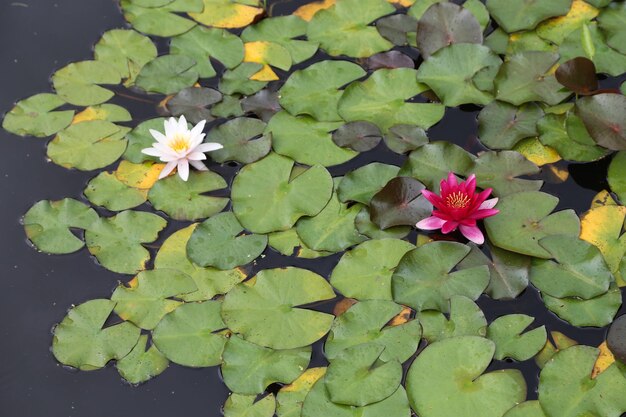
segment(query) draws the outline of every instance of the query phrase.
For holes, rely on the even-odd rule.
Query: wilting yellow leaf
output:
[[[581,27],[583,23],[590,21],[598,15],[599,10],[586,2],[581,0],[574,0],[570,10],[566,15],[549,19],[542,23],[537,27],[536,31],[539,36],[556,44],[560,45],[569,34]]]
[[[391,320],[388,324],[390,326],[398,326],[406,323],[411,320],[412,309],[408,307],[404,306],[401,312]]]
[[[515,145],[514,150],[522,154],[529,160],[539,166],[541,166],[559,161],[561,158],[557,151],[553,148],[542,144],[537,138],[527,138]]]
[[[335,305],[333,309],[333,313],[335,316],[339,316],[349,309],[351,306],[357,303],[357,300],[350,298],[344,298],[335,304]]]
[[[163,164],[151,162],[147,162],[136,164],[126,161],[122,161],[114,173],[117,179],[129,186],[140,189],[150,189],[156,182],[160,173],[165,165]]]
[[[591,209],[581,216],[581,229],[580,238],[596,246],[600,250],[612,272],[615,273],[619,270],[622,259],[626,254],[626,234],[622,234],[626,217],[626,207],[615,205],[606,205]]]
[[[265,12],[262,8],[232,2],[231,0],[204,0],[204,9],[202,13],[189,13],[189,16],[198,22],[204,25],[220,28],[239,28],[244,27],[255,21],[257,17]]]
[[[273,71],[269,65],[265,64],[264,64],[262,69],[257,72],[250,77],[251,80],[259,81],[263,81],[267,82],[272,81],[279,80],[279,78],[277,74]]]
[[[138,278],[136,275],[134,278],[129,281],[126,285],[129,288],[137,288],[138,286]]]
[[[609,205],[617,205],[616,201],[613,198],[609,192],[605,190],[604,190],[595,195],[592,201],[591,208],[592,209],[598,207]]]
[[[556,184],[564,182],[569,178],[569,171],[565,168],[556,166],[551,164],[545,166],[545,172],[548,178],[546,179],[550,182]]]
[[[106,112],[100,108],[98,109],[91,107],[87,107],[82,112],[75,114],[75,115],[72,121],[72,125],[86,121],[99,120],[106,120]]]
[[[600,374],[604,371],[616,361],[612,353],[609,349],[606,340],[598,347],[600,351],[599,355],[594,365],[591,377],[594,379]]]
[[[290,384],[283,386],[280,391],[283,392],[297,392],[305,390],[309,390],[319,379],[325,375],[327,368],[325,367],[318,367],[316,368],[310,368],[308,369],[294,381]]]
[[[389,3],[398,5],[404,7],[409,7],[413,5],[416,1],[417,0],[387,0]]]
[[[306,21],[310,21],[316,13],[322,10],[329,8],[335,4],[336,0],[323,0],[321,1],[313,2],[302,6],[297,9],[293,14],[301,18]]]
[[[286,70],[291,67],[291,57],[288,51],[280,45],[272,42],[264,41],[256,41],[252,42],[248,42],[244,44],[244,62],[256,63],[264,65],[262,69],[250,77],[251,80],[262,81],[272,81],[280,79],[271,68],[270,65]]]

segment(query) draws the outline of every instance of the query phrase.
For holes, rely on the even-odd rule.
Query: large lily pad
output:
[[[320,276],[308,270],[290,267],[283,269],[270,269],[259,272],[254,280],[238,285],[226,295],[222,309],[222,316],[229,329],[241,334],[250,342],[275,349],[291,349],[308,345],[323,337],[329,330],[333,319],[332,315],[297,307],[310,303],[335,298],[332,287]]]
[[[174,116],[179,116],[184,115],[187,120],[192,123],[199,123],[204,120],[212,122],[213,118],[211,111],[208,107],[221,101],[223,97],[217,90],[200,87],[189,87],[182,90],[166,102],[165,108]]]
[[[130,209],[142,204],[147,200],[147,191],[128,186],[121,181],[112,173],[107,172],[103,172],[88,182],[84,194],[93,204],[101,206],[113,211],[118,211]]]
[[[339,200],[343,202],[353,201],[368,205],[373,196],[377,193],[393,178],[397,175],[400,167],[375,162],[356,169],[345,175],[337,187],[337,192]]]
[[[533,317],[521,314],[510,314],[498,318],[489,325],[487,336],[490,339],[496,344],[495,359],[502,360],[508,357],[519,361],[523,361],[531,358],[543,348],[546,342],[547,335],[545,326],[539,327],[524,333],[521,333],[534,321]]]
[[[461,268],[457,266],[470,252],[470,247],[459,243],[442,241],[430,243],[408,252],[401,260],[392,278],[392,290],[395,301],[410,306],[418,311],[434,309],[443,312],[448,312],[450,298],[455,295],[463,295],[473,300],[477,299],[489,283],[490,275],[488,267],[484,265],[466,268]]]
[[[613,283],[608,292],[597,297],[586,300],[578,298],[558,298],[552,297],[546,294],[542,295],[546,307],[562,319],[577,327],[583,327],[587,326],[596,327],[603,327],[611,323],[622,303],[622,299],[620,289]]]
[[[173,1],[160,7],[143,7],[135,1],[131,0],[122,0],[120,3],[125,19],[132,25],[134,29],[147,34],[165,37],[175,36],[187,32],[197,24],[193,21],[175,13],[189,11],[202,11],[202,6],[201,1],[198,8],[198,2],[179,0]]]
[[[606,35],[606,40],[608,45],[623,54],[626,53],[626,46],[624,43],[626,40],[626,31],[623,23],[626,21],[626,8],[623,3],[611,3],[601,14],[598,18],[598,22],[599,26]]]
[[[261,15],[265,11],[261,7],[261,0],[239,0],[235,1],[225,0],[203,0],[204,8],[199,12],[189,13],[190,17],[202,24],[206,26],[211,26],[221,28],[238,28],[247,26],[255,20],[257,16]]]
[[[540,170],[536,165],[517,152],[513,151],[501,151],[499,152],[487,152],[483,153],[475,160],[473,169],[471,170],[476,176],[478,186],[483,189],[492,188],[495,195],[500,197],[520,192],[529,191],[538,191],[544,183],[540,180],[530,180],[517,177],[538,174]]]
[[[67,127],[71,122],[75,112],[72,110],[52,111],[65,104],[65,101],[56,95],[47,93],[41,93],[20,101],[16,104],[14,108],[4,116],[2,128],[12,133],[22,136],[28,136],[44,137],[52,135]]]
[[[246,166],[240,171],[233,182],[232,191],[233,210],[238,219],[245,228],[255,233],[264,233],[290,229],[301,216],[313,216],[319,213],[329,201],[332,195],[333,183],[329,173],[322,166],[314,166],[292,178],[292,173],[294,162],[288,158],[272,153],[262,160]]]
[[[371,220],[383,230],[394,226],[413,225],[430,215],[432,211],[432,205],[424,197],[420,192],[426,188],[420,181],[410,177],[395,177],[388,182],[380,191],[373,196],[370,202],[370,210]]]
[[[510,33],[526,29],[532,29],[544,20],[556,16],[561,16],[567,14],[572,4],[572,0],[551,0],[525,1],[513,3],[506,0],[488,0],[486,5],[491,15],[498,24],[506,31]]]
[[[479,415],[483,417],[499,417],[512,407],[526,398],[526,385],[522,374],[517,370],[508,369],[483,374],[493,357],[496,349],[494,342],[484,338],[475,336],[463,336],[441,340],[426,347],[413,363],[407,375],[406,386],[412,408],[422,417],[471,417]],[[447,398],[446,402],[440,399]]]
[[[195,67],[196,61],[188,56],[180,55],[165,55],[157,58],[145,65],[137,77],[136,82],[137,86],[148,92],[167,94],[177,93],[185,88],[190,87],[197,81],[199,75]]]
[[[585,97],[577,101],[576,106],[576,113],[583,121],[592,138],[601,146],[614,150],[622,150],[626,149],[626,97],[619,94],[600,94],[590,97]]]
[[[264,157],[270,152],[272,139],[271,134],[264,134],[266,125],[262,120],[251,118],[242,117],[230,120],[223,124],[211,130],[207,136],[207,142],[212,142],[221,144],[223,148],[211,152],[211,158],[217,162],[236,161],[244,164],[248,164],[256,161]]]
[[[256,401],[257,395],[243,395],[234,393],[229,396],[224,405],[223,410],[224,417],[273,417],[276,405],[276,401],[274,395],[270,394]]]
[[[142,35],[133,30],[121,29],[114,29],[104,33],[102,37],[94,47],[95,60],[113,65],[127,84],[132,84],[144,65],[151,61],[157,57],[157,48],[148,37]]]
[[[58,96],[67,102],[79,106],[85,106],[103,103],[113,97],[114,93],[106,88],[100,86],[100,84],[119,84],[121,81],[121,77],[117,69],[112,65],[106,62],[98,61],[80,61],[82,62],[72,63],[58,70],[52,77],[52,81]]]
[[[528,103],[518,107],[512,105],[508,103],[497,101],[493,101],[483,108],[478,116],[479,128],[478,137],[483,144],[491,149],[510,149],[523,139],[537,135],[537,122],[541,120],[544,115],[544,113],[538,105],[534,103]]]
[[[53,335],[52,352],[57,360],[63,364],[84,370],[92,370],[102,368],[112,359],[122,359],[133,349],[140,335],[140,329],[131,323],[125,322],[103,328],[115,305],[113,301],[102,299],[88,301],[71,309],[61,323],[54,328]]]

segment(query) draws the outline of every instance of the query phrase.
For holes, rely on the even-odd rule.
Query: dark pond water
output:
[[[70,306],[95,298],[109,297],[121,276],[97,266],[85,251],[65,256],[50,256],[36,252],[27,244],[19,220],[32,204],[41,199],[79,198],[86,183],[94,174],[69,171],[45,160],[45,139],[13,137],[0,129],[0,279],[0,311],[2,315],[0,354],[0,417],[67,417],[170,416],[183,414],[189,417],[217,417],[228,392],[220,380],[217,368],[194,370],[173,365],[159,377],[139,387],[125,385],[113,367],[94,372],[73,372],[58,365],[49,351],[51,326],[62,319]],[[14,101],[50,89],[48,78],[52,72],[69,62],[92,58],[91,48],[102,32],[125,24],[114,0],[0,0],[0,114],[10,109]],[[517,301],[497,302],[484,298],[479,303],[490,320],[502,314],[525,313],[537,317],[536,325],[544,324],[586,344],[597,345],[604,339],[605,329],[575,329],[548,313],[534,290],[528,289]],[[543,190],[560,196],[562,208],[574,208],[580,213],[587,209],[594,194],[605,187],[606,163],[563,166],[571,175],[565,184],[546,184]],[[474,152],[482,150],[476,139],[475,109],[449,109],[443,121],[429,131],[430,140],[450,140]],[[328,276],[341,255],[314,261],[298,260],[270,254],[252,269],[292,265],[302,266]],[[373,161],[401,164],[402,158],[381,147],[360,156],[350,163],[330,169],[334,176],[341,175],[358,166]],[[130,109],[136,122],[155,116],[153,105],[120,97],[113,101]],[[537,369],[533,361],[522,363],[496,363],[492,367],[516,367],[524,372],[529,383],[529,399],[536,398]],[[274,14],[289,13],[304,1],[272,1]],[[238,171],[236,166],[210,167],[230,179]],[[315,364],[324,364],[321,345],[317,343],[313,360]],[[604,80],[604,87],[618,86],[618,80]],[[162,239],[181,226],[173,224],[163,235]],[[316,308],[332,309],[331,303]]]

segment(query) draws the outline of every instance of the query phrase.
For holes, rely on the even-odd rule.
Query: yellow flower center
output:
[[[446,205],[450,208],[458,209],[462,208],[466,208],[469,204],[472,199],[466,194],[459,191],[449,194],[446,198]]]
[[[176,152],[180,152],[187,151],[189,148],[189,140],[188,136],[177,134],[169,144],[170,148]]]

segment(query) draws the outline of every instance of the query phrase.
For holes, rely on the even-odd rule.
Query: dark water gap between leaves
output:
[[[125,385],[113,367],[95,372],[71,372],[59,366],[49,352],[51,326],[62,319],[68,307],[90,299],[108,297],[121,277],[97,266],[84,250],[72,255],[52,257],[36,252],[26,244],[19,218],[36,200],[45,198],[80,197],[85,184],[94,174],[66,170],[45,161],[45,140],[20,139],[1,131],[0,148],[3,159],[0,169],[0,189],[4,196],[0,208],[3,238],[0,244],[0,269],[4,284],[0,299],[5,319],[2,330],[0,377],[0,416],[23,417],[85,416],[90,417],[130,415],[160,417],[182,412],[189,416],[217,417],[229,391],[219,379],[219,368],[192,369],[171,365],[167,372],[145,384],[134,388]],[[8,110],[14,100],[42,91],[49,91],[47,77],[55,70],[70,62],[90,58],[92,45],[105,30],[126,26],[114,0],[79,2],[68,0],[24,0],[19,3],[3,2],[0,6],[0,72],[3,76],[0,89],[0,113]],[[537,317],[533,326],[546,325],[549,331],[560,331],[581,343],[596,346],[604,340],[606,330],[578,328],[569,325],[547,311],[535,289],[529,287],[517,300],[495,301],[483,295],[478,302],[490,322],[503,314],[522,313]],[[605,181],[608,161],[589,164],[559,164],[571,174],[563,184],[546,183],[543,190],[561,198],[559,208],[574,208],[579,214],[587,210],[595,193],[606,188]],[[484,150],[476,138],[478,107],[447,108],[445,118],[428,132],[430,140],[448,140],[474,153]],[[308,260],[282,256],[268,249],[265,255],[248,268],[252,274],[263,269],[288,266],[307,268],[328,277],[342,254],[315,260]],[[155,116],[155,106],[162,97],[145,95],[119,90],[112,102],[127,108],[133,115],[135,123]],[[329,169],[333,176],[340,176],[360,166],[374,161],[400,165],[404,159],[381,145],[349,162]],[[532,360],[521,363],[494,361],[488,370],[514,367],[521,370],[527,379],[529,399],[535,399],[538,374],[537,366]],[[269,0],[273,15],[289,14],[300,5],[309,1]],[[230,183],[240,167],[236,164],[210,165]],[[312,366],[325,365],[322,342],[316,342],[313,351]],[[159,246],[165,238],[188,223],[172,221],[155,246]],[[616,88],[626,77],[601,79],[601,88]],[[331,312],[334,300],[314,306],[316,310]],[[327,57],[319,53],[314,58],[296,69]],[[158,41],[159,51],[167,51],[167,43]],[[626,311],[623,306],[618,315]]]

